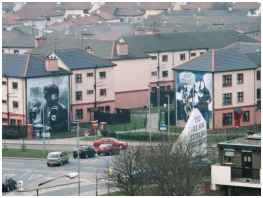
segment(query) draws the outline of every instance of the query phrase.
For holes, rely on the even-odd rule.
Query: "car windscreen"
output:
[[[50,153],[49,155],[48,153],[48,158],[59,158],[59,154],[55,153]]]

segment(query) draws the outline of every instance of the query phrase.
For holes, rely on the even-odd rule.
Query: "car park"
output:
[[[89,145],[84,145],[86,146],[80,146],[79,153],[81,159],[91,158],[96,156],[96,151],[93,146]],[[73,152],[73,157],[75,160],[78,156],[78,149],[76,148]]]
[[[67,164],[65,163],[69,163],[69,157],[67,153],[65,152],[50,152],[49,154],[48,152],[47,161],[47,166],[62,165]]]
[[[100,146],[102,144],[111,144],[114,148],[118,148],[122,150],[123,149],[127,149],[128,145],[128,143],[127,142],[118,140],[114,138],[101,138],[99,139],[95,141],[94,141],[93,145],[95,148]]]

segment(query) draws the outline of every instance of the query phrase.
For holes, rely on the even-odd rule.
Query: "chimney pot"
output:
[[[57,58],[53,56],[48,56],[46,60],[45,61],[45,65],[46,71],[57,71],[58,69],[58,67]]]

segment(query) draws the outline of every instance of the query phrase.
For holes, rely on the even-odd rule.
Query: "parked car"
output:
[[[79,155],[80,153],[80,158],[83,159],[95,157],[96,153],[96,151],[93,146],[89,145],[85,146],[80,146]],[[73,157],[75,160],[78,156],[77,147],[73,152]]]
[[[99,146],[95,147],[96,151],[98,155],[111,155],[118,154],[120,152],[120,148],[112,145],[113,144],[100,144]]]
[[[8,178],[3,182],[2,183],[2,192],[6,193],[7,192],[13,191],[17,189],[17,182],[12,178]]]
[[[50,152],[49,154],[48,152],[47,161],[47,166],[58,165],[63,165],[67,163],[69,163],[69,157],[67,153],[65,152]]]
[[[102,144],[110,144],[115,148],[123,149],[127,149],[128,145],[128,143],[123,141],[120,141],[114,138],[102,138],[100,139],[99,139],[95,141],[94,141],[93,145],[95,148],[101,145]]]

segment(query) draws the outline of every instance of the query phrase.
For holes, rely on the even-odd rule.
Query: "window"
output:
[[[99,72],[100,79],[101,78],[106,78],[106,72]]]
[[[100,89],[100,96],[106,96],[106,89]]]
[[[12,87],[13,89],[17,89],[18,87],[18,83],[16,82],[12,82]]]
[[[6,81],[2,81],[2,85],[6,85]]]
[[[153,76],[157,76],[157,71],[153,71],[155,72],[151,72],[152,77]]]
[[[14,54],[19,54],[19,50],[15,49],[14,50]]]
[[[93,77],[93,73],[92,72],[88,72],[87,75],[87,77]]]
[[[244,93],[242,92],[237,92],[237,102],[240,103],[244,101]]]
[[[232,75],[223,75],[223,87],[225,87],[232,86]]]
[[[257,90],[257,99],[261,99],[261,89],[259,87]]]
[[[206,52],[200,52],[200,55],[202,55]]]
[[[261,78],[261,72],[262,71],[258,70],[256,76],[257,74],[257,80],[260,80]]]
[[[245,111],[244,113],[243,111],[243,122],[249,122],[249,114],[250,112],[249,111]]]
[[[224,113],[223,116],[223,124],[224,126],[228,125],[232,125],[232,113]]]
[[[76,101],[81,101],[82,99],[82,91],[76,91],[75,95],[76,93],[75,97]]]
[[[87,94],[90,95],[94,93],[94,91],[92,90],[87,90]]]
[[[82,74],[76,74],[75,77],[75,82],[77,83],[81,83],[82,81]]]
[[[110,106],[105,106],[105,112],[110,112]]]
[[[171,91],[171,86],[169,85],[166,87],[167,91]]]
[[[244,77],[243,73],[238,73],[237,76],[237,84],[243,84],[244,78]]]
[[[13,108],[18,108],[18,102],[17,101],[13,101]]]
[[[193,51],[190,55],[191,57],[195,57],[196,55],[195,51],[194,53]]]
[[[87,112],[92,112],[94,108],[87,108]]]
[[[168,77],[168,71],[162,71],[162,77]]]
[[[103,112],[104,112],[104,106],[100,106],[99,108],[98,106],[98,111]]]
[[[2,100],[2,103],[5,104],[8,102],[6,100]]]
[[[14,119],[10,119],[10,124],[12,125],[16,125],[16,120]]]
[[[232,93],[225,93],[227,94],[223,94],[223,105],[231,105],[232,103]]]
[[[162,62],[168,62],[168,55],[162,55]]]
[[[233,162],[233,158],[235,154],[234,152],[236,152],[232,149],[224,149],[224,164],[232,164]]]
[[[186,59],[185,54],[185,53],[181,54],[180,55],[180,60],[183,61]]]
[[[83,119],[83,110],[81,109],[76,109],[75,114],[76,119],[80,120]]]

